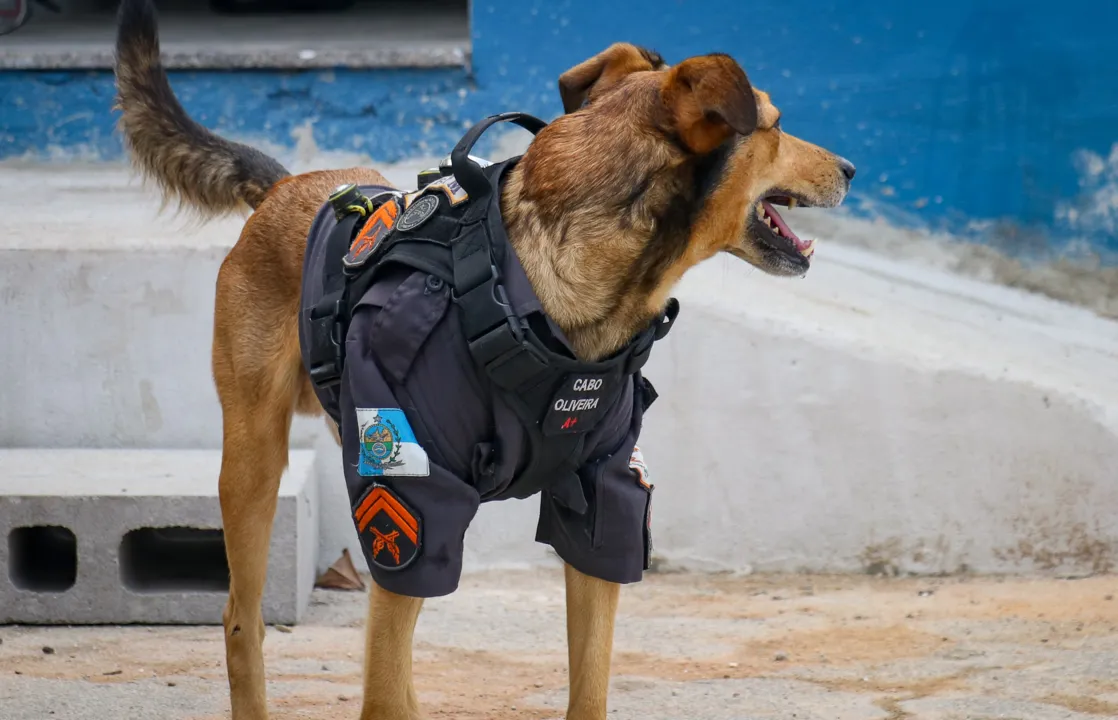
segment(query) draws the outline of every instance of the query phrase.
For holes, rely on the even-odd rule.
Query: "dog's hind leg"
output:
[[[270,541],[281,476],[288,462],[288,440],[292,417],[304,378],[300,362],[294,307],[287,312],[288,322],[281,320],[285,308],[280,303],[270,304],[259,273],[244,273],[235,260],[226,263],[219,274],[213,352],[213,370],[223,414],[223,446],[219,493],[231,586],[223,617],[227,667],[233,720],[267,720],[263,654],[264,626],[261,607],[266,578]]]
[[[291,402],[282,398],[260,398],[254,403],[228,403],[225,407],[223,454],[219,486],[226,549],[230,572],[230,591],[223,617],[227,668],[234,720],[263,720],[267,719],[263,655],[264,625],[261,606],[266,577],[271,533],[281,475],[287,463],[288,437],[291,414]]]
[[[419,720],[420,714],[412,677],[412,650],[414,629],[423,603],[422,599],[397,595],[381,588],[374,582],[370,591],[367,623],[364,677],[364,696],[361,720]]]
[[[280,478],[287,462],[287,440],[291,408],[277,399],[270,402],[225,409],[223,453],[219,489],[227,556],[230,572],[230,591],[223,617],[227,669],[234,720],[265,720],[267,716],[263,655],[264,625],[261,606],[266,577],[270,540]]]
[[[607,702],[615,618],[621,585],[587,576],[566,564],[565,569],[570,687],[567,720],[605,720],[607,713]]]

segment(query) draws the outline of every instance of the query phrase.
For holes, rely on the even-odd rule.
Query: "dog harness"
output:
[[[614,355],[596,362],[578,360],[560,329],[544,312],[508,240],[500,214],[500,187],[519,157],[482,167],[468,152],[488,127],[507,120],[537,134],[546,124],[527,114],[493,115],[474,126],[455,147],[443,172],[412,194],[377,186],[339,187],[315,217],[305,256],[299,329],[303,360],[319,400],[339,429],[353,520],[377,584],[399,594],[426,598],[453,592],[460,577],[464,534],[480,502],[541,495],[536,540],[551,545],[563,559],[585,574],[616,582],[638,581],[650,560],[650,486],[637,442],[643,414],[657,394],[640,372],[655,342],[666,335],[679,309],[673,298],[663,314]]]

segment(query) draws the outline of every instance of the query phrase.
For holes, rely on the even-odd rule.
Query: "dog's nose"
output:
[[[856,173],[856,167],[850,162],[844,158],[840,157],[839,156],[838,161],[839,166],[847,181],[852,181]]]

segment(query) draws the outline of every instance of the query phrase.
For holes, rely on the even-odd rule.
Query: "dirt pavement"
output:
[[[1118,716],[1118,576],[1071,580],[979,579],[889,579],[807,576],[738,577],[656,574],[624,590],[616,642],[610,716],[620,719],[771,720],[1093,720]],[[213,720],[227,715],[221,631],[212,627],[4,628],[0,628],[0,718],[76,720]],[[420,698],[429,717],[495,720],[561,718],[566,692],[562,580],[558,570],[469,575],[456,595],[427,603],[417,633],[416,674]],[[269,628],[265,647],[274,720],[357,718],[359,709],[364,594],[318,590],[307,621],[294,628]]]

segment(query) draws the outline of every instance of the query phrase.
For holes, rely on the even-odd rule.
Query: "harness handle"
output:
[[[511,122],[535,135],[547,126],[546,122],[526,113],[516,112],[508,112],[489,116],[476,124],[459,140],[451,154],[451,169],[456,180],[471,198],[479,198],[489,192],[490,185],[480,165],[469,157],[469,153],[485,131],[493,125],[502,122]]]

